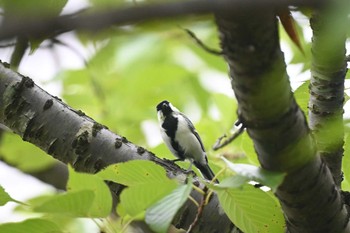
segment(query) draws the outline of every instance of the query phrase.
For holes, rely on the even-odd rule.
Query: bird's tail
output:
[[[205,178],[210,181],[214,179],[215,175],[211,169],[208,164],[203,165],[203,164],[195,162],[194,163],[194,164],[200,171],[204,177]],[[219,182],[216,178],[214,181],[215,183],[219,183]]]

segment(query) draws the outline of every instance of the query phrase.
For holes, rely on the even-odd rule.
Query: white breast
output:
[[[180,115],[178,115],[178,126],[177,131],[175,137],[175,139],[184,150],[187,158],[191,158],[198,162],[203,163],[201,164],[206,164],[205,156],[206,156],[205,152],[203,151],[200,143],[196,137],[191,131],[188,127],[187,124],[186,120]]]

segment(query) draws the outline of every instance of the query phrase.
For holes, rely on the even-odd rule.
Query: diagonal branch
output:
[[[221,13],[238,13],[243,10],[250,10],[255,9],[266,10],[274,8],[286,7],[290,5],[299,6],[307,6],[314,7],[319,6],[328,0],[325,0],[268,0],[220,0],[216,1],[206,0],[192,0],[188,1],[179,1],[162,3],[142,4],[136,6],[103,10],[104,11],[97,11],[93,9],[87,9],[86,13],[73,14],[50,18],[37,17],[19,21],[17,17],[8,18],[5,24],[1,26],[0,35],[0,40],[11,38],[17,36],[26,36],[32,38],[46,38],[73,30],[85,30],[94,32],[102,30],[114,25],[122,25],[133,24],[141,22],[166,18],[169,19],[176,17],[196,14]]]
[[[22,76],[6,67],[0,62],[0,123],[5,125],[25,140],[37,146],[58,160],[62,162],[71,164],[75,170],[90,173],[94,173],[113,163],[118,163],[136,159],[148,160],[153,161],[164,167],[167,171],[169,176],[178,178],[184,180],[185,172],[173,163],[160,159],[150,152],[145,149],[130,142],[124,137],[113,133],[106,127],[96,122],[81,111],[77,111],[69,107],[56,97],[52,96],[36,85],[30,78]],[[235,227],[221,210],[219,206],[218,198],[214,196],[203,210],[202,217],[206,219],[196,224],[194,232],[201,232],[208,233],[216,231],[221,232],[231,232]],[[177,218],[173,223],[178,227],[185,229],[189,227],[195,217],[197,212],[197,208],[189,202],[179,212]],[[198,201],[203,198],[194,191],[191,196]],[[113,184],[109,184],[110,188],[113,190]]]

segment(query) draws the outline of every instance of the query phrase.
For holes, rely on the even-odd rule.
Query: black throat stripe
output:
[[[171,144],[173,148],[177,153],[177,155],[180,159],[185,160],[184,151],[175,139],[176,132],[178,125],[178,119],[174,117],[174,116],[170,114],[165,118],[163,123],[162,126],[165,131],[166,135],[167,134],[171,141]]]

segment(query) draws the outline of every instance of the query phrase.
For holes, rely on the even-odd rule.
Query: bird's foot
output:
[[[184,173],[188,175],[189,174],[191,174],[195,176],[197,174],[192,170],[184,170]]]

